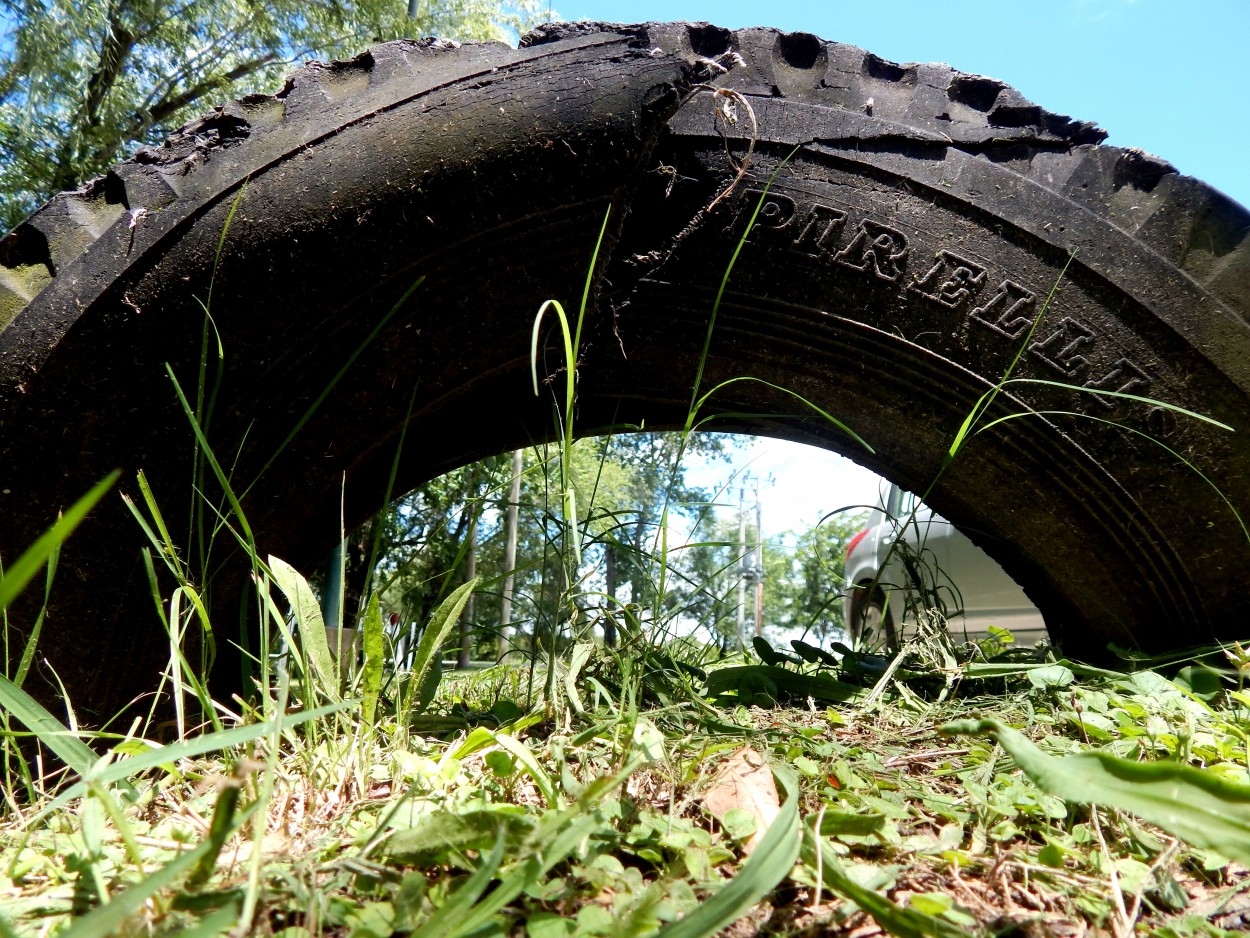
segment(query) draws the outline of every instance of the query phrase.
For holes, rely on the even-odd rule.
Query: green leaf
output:
[[[820,820],[819,834],[829,836],[847,835],[852,836],[867,836],[881,833],[885,829],[886,819],[882,814],[863,814],[846,811],[827,810],[819,816]]]
[[[1208,771],[1173,762],[1133,762],[1102,752],[1089,752],[1061,757],[1050,757],[1020,733],[991,718],[948,723],[941,731],[948,734],[993,734],[1028,777],[1044,791],[1071,803],[1102,805],[1134,814],[1194,845],[1214,850],[1242,863],[1250,863],[1250,786],[1232,783]]]
[[[363,720],[366,727],[373,726],[382,685],[385,659],[385,639],[379,595],[376,591],[368,601],[362,622],[364,653],[364,667],[362,681],[362,708]]]
[[[793,639],[790,644],[797,654],[806,662],[823,664],[831,666],[839,665],[839,659],[828,651],[797,639]]]
[[[310,666],[314,682],[318,690],[331,700],[339,700],[338,666],[329,652],[322,609],[316,595],[303,575],[281,559],[270,554],[268,564],[274,579],[287,600],[299,628],[298,639],[305,659]]]
[[[1210,667],[1203,665],[1191,665],[1181,669],[1174,679],[1176,685],[1188,691],[1196,697],[1209,703],[1215,700],[1223,692],[1223,682],[1220,674]]]
[[[403,705],[404,713],[409,714],[420,712],[433,700],[433,692],[424,682],[437,661],[439,669],[434,671],[436,678],[440,676],[441,666],[440,650],[457,623],[470,595],[479,581],[475,578],[455,589],[437,608],[423,632],[414,657],[413,667]],[[433,690],[437,689],[436,681]]]
[[[742,841],[754,834],[759,826],[756,816],[750,812],[740,807],[731,807],[721,819],[721,824],[731,839],[738,841]]]
[[[562,915],[546,912],[536,912],[529,915],[525,922],[526,938],[565,938],[574,934],[576,926],[575,922]]]
[[[534,821],[527,816],[492,810],[467,811],[462,813],[441,810],[422,816],[414,828],[396,831],[383,845],[382,852],[391,858],[413,864],[445,863],[449,854],[464,853],[469,850],[484,852],[502,837],[509,846],[515,847],[523,835],[534,827]]]
[[[1054,844],[1047,844],[1038,853],[1038,861],[1044,865],[1054,868],[1062,868],[1064,864],[1064,855],[1062,850]]]
[[[1068,668],[1059,664],[1052,664],[1040,668],[1029,670],[1027,676],[1030,682],[1039,689],[1052,690],[1063,688],[1072,684],[1075,679],[1074,673]]]
[[[774,666],[786,663],[797,665],[803,664],[800,659],[777,652],[764,638],[755,635],[752,639],[752,645],[757,654],[766,665]]]
[[[953,906],[953,901],[949,896],[938,893],[917,893],[910,896],[910,903],[912,907],[928,915],[940,915],[950,910]]]

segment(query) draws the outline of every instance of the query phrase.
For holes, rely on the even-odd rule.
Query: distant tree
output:
[[[309,59],[354,56],[370,43],[406,36],[436,35],[456,39],[510,39],[530,25],[541,8],[537,0],[184,0],[172,3],[153,0],[0,0],[0,223],[6,231],[55,192],[75,188],[143,144],[159,141],[182,122],[226,99],[255,91],[274,91],[294,64]]]
[[[349,539],[365,545],[377,537],[377,560],[373,589],[380,589],[387,612],[396,614],[405,625],[423,626],[441,599],[462,582],[472,534],[476,526],[476,563],[486,583],[475,602],[476,622],[493,624],[498,622],[498,595],[493,580],[502,580],[498,558],[502,557],[502,521],[511,467],[509,454],[484,460],[446,474],[427,483],[395,503]],[[489,642],[490,633],[478,637]],[[349,606],[352,615],[358,607]]]
[[[560,529],[559,461],[554,448],[533,447],[524,451],[515,565],[513,618],[519,625],[515,638],[524,645],[528,636],[543,635],[573,614],[574,603],[583,622],[599,621],[611,638],[610,621],[597,607],[614,605],[609,597],[649,602],[655,598],[653,540],[667,496],[673,518],[697,511],[710,496],[686,482],[686,468],[664,461],[676,457],[676,435],[645,433],[580,440],[573,449],[572,469],[582,551],[581,565],[571,574],[561,550],[565,542]],[[407,622],[422,624],[441,596],[461,581],[470,530],[477,522],[476,567],[480,584],[477,603],[478,647],[487,653],[497,633],[502,586],[505,578],[506,519],[512,471],[511,456],[501,456],[459,469],[422,486],[375,519],[379,538],[377,582],[385,585],[383,601]],[[712,457],[735,445],[733,440],[696,438],[692,450]],[[609,582],[613,554],[623,572],[619,585]],[[370,535],[363,530],[350,539],[363,547]]]
[[[607,554],[605,561],[615,573],[607,578],[606,593],[616,598],[618,587],[628,582],[633,603],[647,604],[656,585],[651,580],[654,545],[664,511],[690,518],[706,510],[715,494],[687,483],[685,462],[693,458],[728,459],[742,438],[712,433],[694,433],[687,438],[683,449],[679,433],[642,432],[602,437],[593,441],[596,462],[612,469],[610,486],[603,488],[603,495],[597,499],[598,510],[612,520],[605,528],[603,546]]]
[[[763,548],[763,625],[767,631],[803,632],[823,642],[844,632],[843,594],[846,544],[864,525],[863,513],[832,515],[817,526],[801,532],[766,539]],[[694,546],[679,552],[673,571],[672,603],[688,624],[702,626],[726,648],[733,648],[737,641],[738,584],[743,575],[741,556],[756,547],[756,533],[751,519],[746,526],[744,547],[739,547],[737,512],[721,510],[717,516],[693,535]],[[744,633],[748,642],[755,628],[754,582],[747,580],[744,592]]]
[[[856,512],[838,514],[826,518],[819,525],[798,534],[789,574],[777,587],[773,594],[780,600],[776,624],[791,629],[805,631],[822,641],[845,632],[845,619],[842,599],[845,588],[845,553],[850,540],[866,523],[864,513]]]

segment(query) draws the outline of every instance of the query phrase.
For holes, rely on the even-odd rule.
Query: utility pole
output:
[[[474,627],[476,596],[471,591],[462,611],[459,627],[459,636],[456,668],[463,670],[469,667],[472,657],[472,635]],[[478,507],[476,503],[472,508],[472,520],[469,526],[465,568],[465,577],[467,583],[476,577],[477,542],[478,538]]]
[[[513,452],[511,485],[506,517],[506,541],[504,567],[506,574],[502,589],[498,650],[500,658],[508,652],[509,626],[512,620],[513,597],[515,585],[515,573],[518,532],[518,513],[521,477],[523,466],[523,452],[518,449]]]
[[[755,636],[762,636],[763,622],[764,568],[762,522],[762,501],[760,497],[760,478],[755,476],[755,547],[753,553],[753,567],[752,571],[755,588]]]
[[[739,487],[738,535],[739,574],[737,585],[736,622],[736,638],[737,650],[741,653],[745,646],[744,636],[745,614],[745,584],[747,576],[748,565],[746,549],[745,522],[745,477],[742,477]]]

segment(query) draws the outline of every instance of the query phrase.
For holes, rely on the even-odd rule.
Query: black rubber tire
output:
[[[180,543],[188,544],[192,440],[164,367],[195,387],[208,289],[227,360],[209,435],[238,480],[250,483],[245,506],[263,549],[312,570],[336,540],[342,487],[349,524],[378,509],[410,398],[414,402],[399,477],[404,489],[468,461],[550,435],[550,404],[529,392],[529,329],[540,302],[553,297],[576,309],[603,212],[614,205],[579,373],[579,426],[682,424],[716,292],[745,225],[771,178],[755,230],[731,271],[701,386],[749,375],[792,390],[860,432],[873,453],[763,382],[736,382],[713,397],[718,427],[792,438],[841,450],[911,490],[926,490],[966,414],[1028,344],[1014,375],[1134,393],[1190,408],[1244,430],[1250,384],[1250,217],[1242,207],[1143,152],[1102,147],[1097,128],[1043,111],[998,82],[936,65],[900,65],[812,35],[677,24],[622,26],[576,24],[540,29],[519,48],[415,41],[381,45],[351,62],[302,68],[279,94],[229,104],[78,192],[58,196],[6,239],[0,257],[0,556],[8,562],[95,480],[122,466],[127,491],[143,467]],[[1154,650],[1247,632],[1249,547],[1230,505],[1174,452],[1208,476],[1244,516],[1250,506],[1250,441],[1146,403],[1019,383],[996,399],[990,417],[1030,408],[1049,414],[1010,421],[973,439],[928,498],[937,511],[967,526],[1041,608],[1055,641],[1072,654],[1105,658],[1108,641]],[[105,714],[152,685],[166,654],[139,557],[140,531],[114,496],[66,546],[41,648],[83,712]],[[278,458],[273,452],[362,343],[364,350]],[[218,596],[236,596],[247,571],[225,565]],[[759,123],[747,177],[733,184],[753,131],[747,101]],[[1057,293],[1030,339],[1027,330],[1075,250]],[[419,276],[424,282],[391,319],[386,313]],[[10,616],[19,631],[32,617],[29,605]],[[219,643],[229,635],[219,601]]]
[[[871,646],[894,650],[898,647],[898,636],[895,628],[893,610],[886,608],[886,599],[883,590],[870,584],[862,584],[856,588],[852,596],[848,628],[851,646],[857,650],[864,650],[866,641]]]

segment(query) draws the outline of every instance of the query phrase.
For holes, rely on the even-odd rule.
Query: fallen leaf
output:
[[[755,831],[743,843],[744,854],[750,855],[760,842],[780,811],[780,801],[768,760],[751,747],[742,747],[733,753],[717,773],[710,787],[703,797],[703,803],[707,810],[722,823],[730,809],[739,809],[751,815],[756,821]]]

